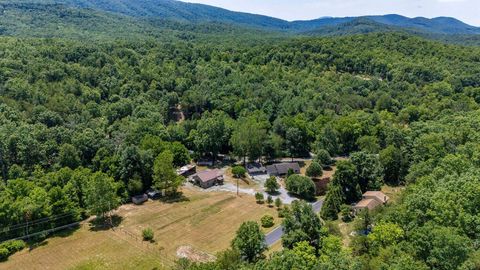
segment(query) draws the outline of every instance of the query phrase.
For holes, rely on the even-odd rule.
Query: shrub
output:
[[[321,165],[317,162],[313,161],[307,169],[306,171],[306,175],[310,177],[319,177],[323,175],[323,169]]]
[[[315,185],[311,179],[307,177],[298,175],[292,175],[287,178],[286,183],[286,187],[289,192],[296,194],[302,198],[306,199],[310,199],[314,198],[316,192],[316,188]]]
[[[259,204],[263,204],[264,202],[264,197],[263,193],[261,193],[257,192],[255,195],[256,202]]]
[[[262,227],[267,228],[269,228],[273,226],[274,224],[274,219],[273,217],[269,215],[266,215],[262,217],[261,220]]]
[[[154,235],[154,233],[152,229],[151,228],[147,228],[142,231],[143,239],[145,241],[153,241]]]
[[[0,246],[0,248],[6,248],[8,251],[13,253],[22,250],[26,246],[25,242],[21,240],[13,240],[2,243]]]
[[[269,207],[271,207],[273,202],[273,198],[269,195],[267,198],[267,203]]]
[[[235,178],[240,178],[244,177],[246,173],[246,169],[242,166],[236,166],[232,168],[232,174],[233,174]]]
[[[279,209],[280,209],[282,205],[282,201],[281,200],[278,196],[275,200],[275,206]]]
[[[0,260],[5,260],[11,255],[18,251],[22,250],[26,245],[24,241],[20,240],[10,240],[12,241],[7,241],[1,244],[0,247]]]
[[[0,261],[3,261],[7,259],[10,255],[10,253],[8,249],[3,247],[1,248],[0,249]]]

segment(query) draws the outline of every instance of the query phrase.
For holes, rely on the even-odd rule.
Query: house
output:
[[[211,187],[215,185],[219,185],[223,184],[224,179],[223,177],[223,173],[221,170],[215,169],[213,170],[207,170],[199,172],[195,174],[191,177],[194,183],[205,189]]]
[[[294,162],[295,163],[278,163],[270,165],[266,167],[267,173],[271,176],[283,176],[287,175],[288,171],[291,170],[296,174],[300,174],[300,168],[299,164]]]
[[[145,194],[140,194],[142,195],[133,196],[132,198],[132,202],[137,205],[139,205],[143,203],[148,200],[148,196]]]
[[[385,204],[389,201],[389,197],[384,194],[383,192],[379,191],[366,191],[362,196],[362,200],[360,201],[353,207],[355,212],[364,209],[372,210],[380,206]]]
[[[262,175],[267,173],[267,169],[259,163],[248,163],[246,167],[247,170],[249,175],[253,176],[258,175]]]
[[[196,173],[196,165],[190,164],[185,166],[184,166],[179,169],[176,170],[177,175],[183,176],[186,177],[190,176]]]

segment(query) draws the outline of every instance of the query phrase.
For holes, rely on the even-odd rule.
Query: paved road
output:
[[[268,246],[271,246],[281,239],[281,238],[283,234],[283,227],[281,226],[279,226],[265,236],[265,241]],[[323,202],[323,199],[312,204],[312,207],[315,213],[319,213],[322,207],[324,200]]]

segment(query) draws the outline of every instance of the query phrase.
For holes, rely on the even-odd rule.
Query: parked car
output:
[[[149,198],[153,200],[158,199],[161,197],[161,193],[160,192],[156,190],[151,189],[147,191],[147,194]]]

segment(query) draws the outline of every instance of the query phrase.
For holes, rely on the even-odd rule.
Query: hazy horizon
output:
[[[345,0],[340,2],[333,0],[298,0],[294,2],[287,0],[244,0],[240,1],[236,0],[183,0],[184,2],[199,3],[220,7],[234,11],[245,12],[269,16],[290,21],[299,20],[309,20],[324,17],[338,17],[361,16],[376,15],[397,14],[409,17],[424,17],[428,18],[441,17],[453,17],[473,26],[480,26],[480,16],[477,15],[480,8],[480,1],[476,0]]]

